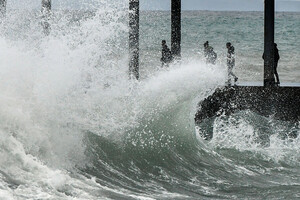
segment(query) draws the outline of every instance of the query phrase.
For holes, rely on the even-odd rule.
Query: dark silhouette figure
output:
[[[173,58],[172,54],[170,50],[166,44],[166,41],[164,40],[162,40],[162,58],[161,56],[162,67],[166,66],[167,67],[168,67],[170,62],[172,62]]]
[[[280,84],[278,72],[277,73],[278,62],[280,58],[279,53],[279,49],[278,51],[277,45],[278,44],[274,43],[274,73],[276,77],[276,84],[278,85]]]
[[[278,62],[280,59],[279,51],[277,47],[277,45],[275,42],[273,47],[274,49],[274,74],[276,78],[276,84],[279,85],[280,85],[280,82],[278,72],[277,73]],[[265,54],[263,54],[263,59],[265,59]]]
[[[214,53],[213,47],[209,46],[209,42],[207,40],[204,44],[204,55],[206,59],[206,63],[209,63],[215,65],[217,57],[217,55],[215,51]]]
[[[233,72],[233,69],[235,65],[235,50],[231,43],[229,41],[227,44],[226,42],[226,47],[228,50],[227,55],[227,59],[228,75],[228,81],[227,83],[230,87],[231,83],[231,77],[234,77],[234,82],[237,82],[238,78]]]

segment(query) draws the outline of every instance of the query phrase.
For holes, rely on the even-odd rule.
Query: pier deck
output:
[[[235,85],[240,86],[250,86],[263,87],[263,82],[239,82]],[[296,83],[285,82],[281,83],[279,87],[300,87],[300,83]]]

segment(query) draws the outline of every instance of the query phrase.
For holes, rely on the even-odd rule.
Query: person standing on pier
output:
[[[227,83],[230,87],[231,83],[231,77],[234,77],[234,82],[236,83],[238,79],[238,78],[233,72],[233,68],[235,65],[235,52],[234,48],[230,42],[228,42],[227,44],[226,42],[226,47],[228,50],[227,55],[227,59],[228,75],[228,81]]]
[[[274,74],[276,78],[276,85],[280,85],[279,76],[277,71],[278,63],[279,59],[280,61],[279,49],[278,51],[277,45],[278,44],[274,43],[274,48],[273,46],[274,50]],[[263,59],[265,59],[265,54],[263,54]]]
[[[277,80],[276,84],[279,85],[280,85],[279,76],[277,70],[278,62],[280,58],[279,53],[279,49],[278,51],[277,45],[278,44],[274,43],[274,73],[276,77],[276,82]]]
[[[164,66],[168,67],[170,63],[173,59],[172,53],[171,52],[166,43],[166,40],[162,40],[162,58],[161,56],[162,67],[166,67]]]
[[[217,57],[217,54],[214,52],[213,47],[209,46],[209,42],[207,40],[204,44],[204,55],[206,59],[206,63],[209,63],[215,65]]]

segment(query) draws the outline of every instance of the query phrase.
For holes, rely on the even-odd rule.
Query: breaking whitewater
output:
[[[7,17],[0,25],[0,199],[6,200],[41,199],[186,199],[300,199],[300,139],[287,136],[300,134],[300,124],[287,123],[259,116],[249,111],[243,111],[229,117],[223,116],[209,121],[201,127],[213,131],[215,137],[209,142],[203,140],[195,131],[194,118],[198,102],[206,97],[225,82],[226,72],[222,56],[226,54],[224,45],[232,34],[220,20],[233,19],[242,24],[235,24],[237,32],[234,43],[238,45],[239,64],[236,70],[242,79],[259,79],[261,60],[249,59],[261,53],[259,49],[248,54],[244,53],[256,45],[260,47],[259,39],[247,31],[252,26],[260,27],[261,13],[251,13],[195,12],[183,12],[183,30],[183,60],[181,64],[175,64],[166,69],[161,69],[159,61],[161,39],[169,40],[169,23],[168,12],[142,12],[141,25],[141,79],[139,82],[128,79],[128,49],[127,2],[113,6],[109,5],[109,1],[101,1],[101,9],[94,11],[54,11],[51,21],[51,34],[46,37],[41,29],[40,12],[8,11]],[[216,50],[220,53],[217,66],[206,65],[202,58],[202,41],[215,39]],[[220,34],[215,29],[209,37],[203,28],[199,31],[199,35],[195,34],[200,19],[209,26],[209,22],[225,32],[225,36]],[[247,47],[247,41],[241,42],[242,31],[248,32],[254,43]],[[279,22],[292,18],[300,18],[300,15],[291,13],[279,16]],[[297,47],[293,46],[295,59],[285,58],[291,62],[299,62]],[[287,75],[283,71],[283,80],[296,81],[298,77]],[[294,63],[289,63],[285,69],[296,71]],[[244,72],[247,61],[253,70]],[[284,48],[294,41],[289,41],[280,46]],[[299,29],[294,30],[287,34],[296,34]],[[256,29],[259,33],[264,30]]]

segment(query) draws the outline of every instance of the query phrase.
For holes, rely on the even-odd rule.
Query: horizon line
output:
[[[201,10],[203,9],[195,10],[197,9],[193,10],[185,9],[181,11],[198,11],[215,12],[264,12],[264,10],[209,10],[205,9]],[[141,11],[155,11],[168,12],[172,10],[167,10],[151,9],[141,9]],[[278,10],[274,12],[298,12],[296,13],[300,12],[300,11],[284,10]]]
[[[193,10],[187,9],[183,9],[182,11],[184,12],[188,11],[188,12],[193,11],[197,11],[214,12],[264,12],[264,10],[225,10],[201,9],[191,9]],[[98,9],[80,8],[52,8],[52,10],[56,10],[73,11],[95,11]],[[149,11],[153,12],[157,11],[162,12],[169,12],[172,10],[168,9],[140,9],[140,11]],[[40,8],[30,8],[32,9],[24,8],[8,8],[7,11],[12,10],[31,10],[33,11],[40,10]],[[286,10],[275,10],[276,13],[281,12],[299,13],[300,11]]]

